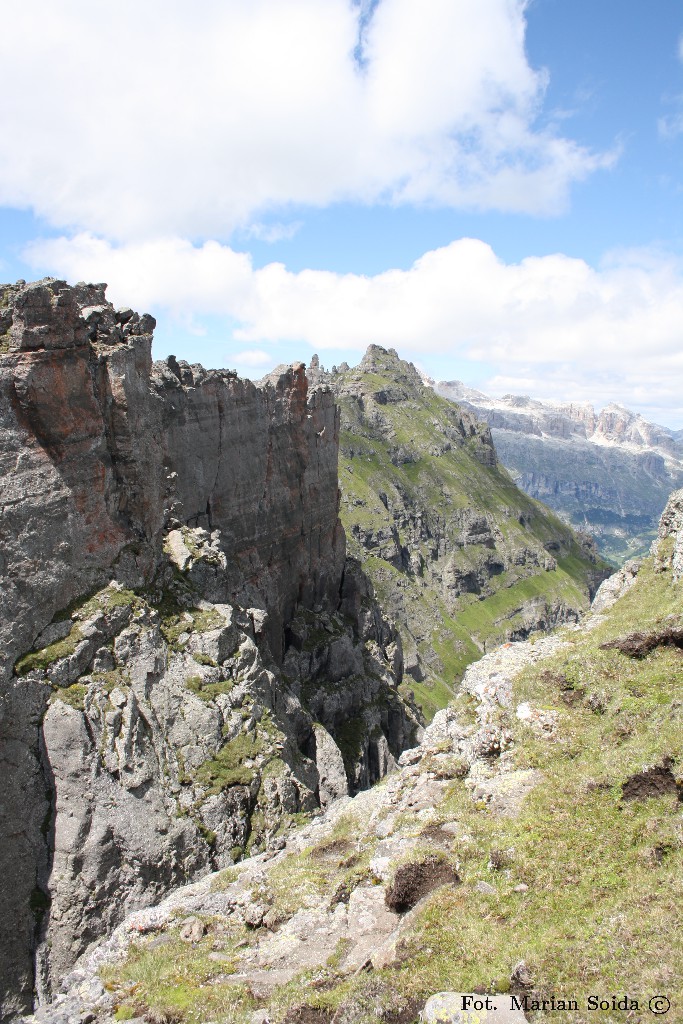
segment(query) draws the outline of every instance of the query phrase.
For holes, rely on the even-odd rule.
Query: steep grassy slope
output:
[[[683,625],[682,587],[647,564],[635,586],[594,631],[566,633],[567,646],[522,672],[513,683],[513,707],[525,703],[555,714],[558,725],[554,739],[513,716],[506,717],[514,768],[540,770],[541,778],[517,817],[498,817],[484,800],[476,801],[461,783],[452,784],[429,827],[434,836],[436,821],[459,823],[452,851],[458,861],[463,885],[442,889],[431,898],[406,936],[398,960],[382,974],[385,985],[402,991],[404,1004],[443,989],[507,991],[514,966],[523,959],[528,970],[531,998],[575,998],[580,1011],[542,1013],[538,1019],[561,1022],[614,1021],[627,1019],[623,1011],[588,1011],[588,996],[628,993],[643,1008],[629,1019],[650,1020],[646,1004],[652,996],[664,994],[673,1002],[672,1019],[683,1018],[683,838],[680,773],[683,756],[683,654],[675,646],[662,646],[638,660],[602,645],[635,630],[656,631]],[[329,1006],[361,998],[342,981],[337,989],[319,1000]],[[477,879],[485,880],[491,890],[477,892]],[[460,715],[467,714],[467,700],[460,699]]]
[[[529,1007],[529,1021],[613,1024],[651,1020],[650,999],[664,996],[672,1005],[667,1020],[683,1020],[683,829],[681,815],[683,671],[683,492],[679,492],[678,533],[660,543],[659,559],[645,563],[633,587],[603,616],[553,637],[508,646],[470,667],[456,702],[438,717],[419,748],[403,756],[403,769],[310,828],[273,860],[245,862],[163,909],[154,924],[132,923],[129,931],[162,930],[162,937],[133,945],[124,960],[113,943],[114,962],[103,973],[120,1020],[151,1010],[151,1019],[197,1022],[208,1019],[247,1022],[255,1009],[274,1024],[370,1024],[377,1019],[412,1024],[429,996],[438,991],[513,993]],[[201,943],[179,942],[178,923],[188,910],[197,915]],[[629,1011],[612,1003],[626,998]],[[591,996],[606,1003],[591,1009]]]
[[[372,346],[358,367],[324,377],[333,388],[343,413],[340,452],[341,515],[351,551],[360,558],[372,579],[383,607],[400,624],[410,685],[428,718],[448,701],[467,664],[495,645],[577,617],[605,570],[592,549],[543,506],[524,495],[498,463],[487,426],[424,386],[413,366],[399,359],[395,352]]]

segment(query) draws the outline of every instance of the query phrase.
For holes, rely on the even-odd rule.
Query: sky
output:
[[[356,364],[370,343],[393,347],[435,379],[459,380],[493,395],[516,393],[556,401],[620,402],[664,426],[683,428],[683,7],[678,0],[273,0],[102,0],[25,0],[6,12],[0,42],[0,280],[57,278],[108,282],[110,301],[157,317],[154,351],[259,378],[277,364],[319,356],[323,365]]]

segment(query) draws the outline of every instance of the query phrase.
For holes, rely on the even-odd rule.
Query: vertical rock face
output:
[[[378,779],[414,737],[417,723],[397,693],[403,664],[399,637],[380,613],[362,573],[345,563],[345,538],[338,516],[338,413],[329,388],[309,392],[303,365],[286,368],[258,385],[174,360],[151,364],[152,318],[107,303],[104,285],[76,285],[48,279],[32,285],[0,286],[0,776],[3,780],[0,816],[0,1018],[30,1008],[36,987],[43,997],[86,947],[132,908],[155,901],[172,884],[274,840],[292,817]]]
[[[152,318],[135,316],[122,326],[104,296],[104,286],[68,286],[52,280],[27,286],[0,289],[0,470],[2,498],[0,510],[2,589],[0,596],[0,665],[4,670],[32,641],[58,608],[99,580],[130,543],[143,540],[136,559],[130,559],[128,569],[141,577],[151,571],[162,526],[162,464],[157,431],[148,432],[144,443],[133,440],[150,413],[149,388]]]
[[[37,682],[12,679],[11,670],[16,656],[26,650],[59,608],[103,579],[133,541],[143,541],[137,557],[124,558],[132,575],[150,574],[162,523],[160,493],[162,465],[152,441],[135,461],[128,440],[147,400],[144,378],[149,375],[152,318],[133,317],[122,327],[112,308],[105,303],[103,286],[66,287],[63,282],[48,281],[29,286],[0,289],[0,770],[4,783],[0,827],[0,872],[3,878],[0,935],[0,983],[12,1005],[26,1006],[32,991],[31,947],[34,940],[35,918],[44,908],[39,882],[46,882],[52,783],[42,756],[39,726],[45,710],[45,689]]]
[[[657,571],[672,570],[672,581],[676,582],[683,577],[683,488],[672,492],[661,516],[657,538],[653,543],[651,552],[654,556]]]
[[[221,530],[233,596],[256,591],[279,629],[297,605],[331,607],[337,598],[345,561],[344,537],[337,515],[338,416],[332,395],[324,390],[309,395],[303,363],[256,386],[225,372],[209,372],[174,361],[151,366],[151,342],[154,319],[114,308],[105,299],[103,284],[71,286],[49,280],[22,287],[0,289],[0,409],[2,496],[1,516],[3,589],[0,598],[0,634],[3,669],[34,640],[40,627],[73,597],[98,584],[114,565],[119,576],[136,585],[151,578],[160,555],[162,530],[171,515],[187,524]],[[275,656],[283,656],[274,624],[272,634]]]
[[[259,388],[228,373],[211,372],[172,361],[154,368],[153,385],[160,402],[165,463],[174,476],[178,508],[174,514],[188,524],[222,532],[222,546],[228,557],[225,597],[248,603],[264,601],[270,617],[268,627],[271,649],[278,662],[283,656],[283,627],[298,606],[325,609],[336,607],[345,558],[344,536],[338,517],[337,464],[339,422],[333,396],[327,391],[314,391],[310,396],[303,363],[267,378]]]

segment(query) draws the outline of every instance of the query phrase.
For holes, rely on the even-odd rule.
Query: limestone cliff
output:
[[[683,450],[675,433],[651,423],[621,405],[609,404],[598,414],[590,403],[549,403],[511,394],[496,400],[457,381],[432,383],[438,393],[468,409],[489,424],[500,459],[524,491],[547,504],[576,528],[588,530],[596,539],[601,552],[618,564],[632,555],[644,554],[655,536],[659,517],[672,490],[683,483]]]
[[[47,281],[0,287],[0,771],[4,786],[1,808],[0,992],[4,1017],[31,1006],[35,986],[42,998],[82,951],[134,907],[154,902],[173,884],[274,842],[298,815],[379,779],[417,732],[417,720],[397,691],[402,671],[401,640],[377,607],[369,584],[355,563],[345,558],[345,537],[338,515],[338,413],[329,388],[309,389],[303,365],[297,364],[255,386],[231,374],[169,360],[151,364],[152,318],[107,303],[104,286]]]

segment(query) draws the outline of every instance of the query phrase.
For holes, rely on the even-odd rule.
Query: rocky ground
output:
[[[526,994],[529,1007],[572,992],[580,999],[594,991],[628,991],[640,999],[661,988],[680,1009],[683,985],[671,948],[681,910],[675,911],[682,855],[680,714],[683,680],[678,647],[651,647],[647,653],[616,650],[612,639],[632,624],[681,622],[678,555],[683,492],[676,493],[664,518],[654,558],[602,586],[591,618],[554,636],[505,645],[468,668],[457,702],[437,714],[419,745],[400,755],[398,768],[371,790],[334,801],[325,813],[274,848],[180,889],[154,908],[133,914],[67,976],[55,1003],[39,1010],[30,1024],[82,1024],[95,1020],[294,1022],[413,1022],[430,994],[442,990]],[[576,1012],[572,1022],[622,1020],[610,1012]],[[529,1020],[565,1020],[561,1006],[558,1012],[530,1012]],[[650,1020],[644,1003],[629,1019]]]
[[[322,972],[333,958],[337,975],[343,977],[387,967],[399,957],[401,941],[428,896],[438,887],[461,885],[457,859],[451,854],[454,841],[468,842],[460,820],[442,820],[437,807],[454,779],[461,779],[474,801],[486,803],[494,815],[515,815],[540,776],[535,770],[516,770],[509,755],[513,737],[506,724],[511,712],[525,718],[539,734],[552,738],[557,722],[546,712],[512,703],[512,679],[523,668],[555,653],[564,642],[555,636],[528,643],[509,644],[468,668],[462,690],[473,698],[476,720],[466,726],[453,708],[439,711],[418,747],[405,751],[384,784],[350,798],[338,799],[314,822],[282,840],[281,846],[178,890],[153,909],[136,912],[66,978],[56,1002],[27,1020],[55,1024],[82,1022],[93,1012],[104,1021],[114,1019],[122,1004],[134,1008],[134,999],[125,1002],[124,989],[108,991],[100,976],[136,948],[152,949],[177,940],[189,945],[211,940],[210,960],[228,970],[218,970],[214,984],[244,986],[257,1001],[266,1001],[304,972]],[[268,1012],[256,1009],[250,1016],[255,1024],[267,1021]],[[493,887],[483,878],[473,888],[485,896]],[[320,892],[319,874],[327,883]],[[300,898],[304,905],[293,911]]]
[[[37,889],[44,915],[37,958],[44,995],[94,939],[112,929],[131,909],[156,902],[171,887],[207,870],[228,866],[248,851],[279,848],[290,828],[318,809],[385,776],[420,727],[397,693],[401,657],[400,640],[364,592],[356,593],[347,579],[346,600],[336,615],[300,615],[291,622],[282,673],[261,643],[267,627],[265,612],[207,601],[200,596],[212,589],[206,579],[224,570],[219,537],[197,528],[172,531],[166,537],[168,564],[148,593],[140,595],[113,582],[46,629],[34,650],[16,662],[16,677],[26,685],[45,688],[52,694],[42,724],[44,759],[52,776],[55,806],[50,817],[51,872],[48,884]]]

